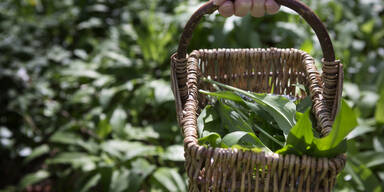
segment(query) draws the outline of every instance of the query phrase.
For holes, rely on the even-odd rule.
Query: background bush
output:
[[[48,0],[1,0],[0,5],[0,173],[0,191],[166,191],[186,191],[187,187],[183,164],[184,159],[181,134],[176,124],[175,108],[169,80],[169,57],[175,51],[182,28],[189,17],[201,2],[194,0],[85,0],[81,1],[73,0],[52,1]],[[304,0],[315,11],[325,23],[332,37],[338,58],[344,63],[345,71],[344,97],[352,104],[359,117],[359,126],[349,136],[348,162],[344,171],[338,178],[337,191],[383,191],[384,185],[384,3],[380,0],[340,0],[336,1],[322,0]],[[303,49],[315,57],[319,61],[322,55],[318,41],[309,27],[301,18],[285,8],[276,15],[256,19],[248,16],[242,19],[235,17],[227,19],[214,15],[208,16],[195,32],[190,48],[248,47],[291,47]]]

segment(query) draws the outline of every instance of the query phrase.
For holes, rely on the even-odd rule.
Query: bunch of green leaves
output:
[[[291,130],[288,136],[286,144],[283,149],[281,149],[276,153],[285,154],[294,154],[301,155],[305,154],[316,157],[333,157],[346,152],[347,148],[347,143],[345,139],[348,134],[357,126],[357,120],[355,115],[353,111],[343,99],[339,113],[337,114],[330,133],[326,136],[322,138],[318,138],[314,136],[312,129],[312,123],[310,119],[310,110],[307,110],[300,118],[295,126]]]
[[[344,100],[342,103],[341,110],[337,115],[330,134],[322,138],[315,137],[310,116],[310,108],[308,108],[304,114],[296,111],[296,106],[294,102],[283,96],[250,93],[240,89],[207,79],[206,81],[220,87],[229,90],[227,91],[209,92],[200,90],[200,92],[215,98],[212,105],[207,105],[198,117],[200,144],[208,144],[213,147],[221,147],[225,148],[239,145],[246,148],[267,148],[273,151],[282,154],[287,154],[308,155],[316,157],[333,157],[339,154],[346,152],[346,142],[345,137],[357,126],[357,121],[353,111]],[[300,102],[301,105],[309,102]],[[296,124],[296,117],[298,121]]]
[[[290,129],[295,123],[295,104],[291,101],[283,96],[259,94],[254,94],[215,82],[213,83],[233,90],[236,89],[236,92],[229,91],[209,92],[200,90],[200,92],[215,98],[215,103],[206,106],[201,113],[198,119],[200,142],[203,143],[208,142],[213,146],[230,147],[237,144],[240,144],[245,147],[252,148],[256,147],[261,148],[267,147],[270,150],[274,151],[282,147],[285,140],[284,135],[288,135]],[[263,127],[262,129],[259,125]]]

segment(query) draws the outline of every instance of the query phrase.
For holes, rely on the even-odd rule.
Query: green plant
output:
[[[329,135],[323,138],[313,136],[318,134],[313,128],[310,116],[310,108],[303,114],[296,111],[296,106],[293,101],[281,96],[266,94],[258,94],[252,93],[227,85],[207,79],[204,80],[222,88],[229,90],[227,91],[209,92],[200,90],[201,93],[215,97],[212,105],[207,105],[203,110],[198,118],[199,132],[200,137],[199,142],[214,147],[220,147],[227,148],[238,144],[243,147],[254,148],[266,148],[272,151],[282,154],[292,154],[301,155],[305,154],[317,157],[332,157],[346,152],[346,142],[345,138],[357,125],[356,118],[352,109],[343,100],[340,111],[337,115],[331,131]],[[259,135],[265,136],[259,139]],[[297,125],[295,120],[298,119]]]

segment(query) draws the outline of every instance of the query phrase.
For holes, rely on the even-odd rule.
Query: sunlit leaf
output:
[[[94,156],[90,155],[86,153],[74,152],[64,152],[59,154],[53,158],[47,160],[46,162],[49,164],[69,164],[75,168],[80,168],[84,171],[90,171],[96,168],[96,163],[101,158]]]
[[[42,145],[32,150],[31,154],[26,158],[25,157],[24,163],[28,163],[33,160],[43,155],[48,153],[49,151],[49,146],[47,145]]]
[[[98,122],[97,132],[96,130],[97,135],[101,138],[105,138],[112,130],[112,126],[109,124],[109,120],[108,119],[104,117],[104,119],[100,119],[99,124]]]
[[[132,142],[120,140],[111,140],[104,142],[101,146],[101,147],[104,151],[117,158],[124,160],[129,160],[138,157],[144,157],[149,156],[156,155],[162,152],[162,148],[158,146],[154,146],[146,145],[142,143],[138,142]]]
[[[20,189],[24,189],[29,186],[39,182],[49,177],[50,175],[50,173],[48,171],[44,170],[37,171],[37,172],[25,175],[21,180],[19,184]]]
[[[110,119],[110,124],[112,128],[112,130],[116,131],[117,134],[119,134],[119,136],[122,136],[124,131],[124,127],[126,126],[126,122],[127,116],[126,112],[121,108],[116,108],[113,113]]]
[[[258,104],[274,118],[277,123],[279,128],[282,129],[285,135],[288,135],[290,129],[295,125],[296,107],[293,102],[289,101],[287,98],[280,96],[276,95],[262,94],[253,94],[237,88],[233,87],[217,82],[207,79],[208,82],[215,84],[223,88],[230,90],[248,97],[253,101]],[[242,98],[238,96],[236,98],[232,92],[232,95],[227,92],[224,92],[226,98],[236,101]],[[214,95],[218,93],[211,94],[213,93],[205,93],[208,94]]]
[[[81,188],[80,192],[85,192],[89,191],[92,187],[96,186],[101,177],[101,175],[99,174],[97,174],[93,176],[85,183],[85,185]]]
[[[167,147],[165,151],[161,156],[161,157],[163,160],[178,161],[185,161],[184,152],[184,147],[181,145],[173,145],[168,147]]]
[[[331,156],[335,154],[345,152],[345,151],[337,151],[338,148],[342,150],[339,146],[345,138],[357,125],[357,119],[353,110],[348,105],[343,99],[342,101],[341,108],[333,124],[331,132],[326,137],[319,139],[315,139],[314,142],[316,145],[316,149],[314,153],[316,155],[323,156],[327,156],[327,155]]]
[[[157,169],[153,175],[154,179],[158,181],[158,183],[162,185],[167,191],[174,192],[179,192],[187,191],[186,185],[183,178],[182,177],[177,171],[178,170],[174,169],[164,167],[162,168]]]
[[[287,138],[286,146],[278,151],[276,153],[287,154],[293,153],[298,155],[309,154],[313,149],[311,148],[313,143],[314,137],[314,135],[312,131],[312,124],[309,117],[310,112],[309,108],[304,114],[298,121],[295,126],[291,129],[289,134]]]
[[[214,147],[220,146],[221,138],[221,137],[218,133],[212,132],[213,133],[209,133],[198,139],[198,141],[200,145],[205,145],[203,144],[208,145]]]
[[[248,146],[255,147],[263,148],[264,146],[264,145],[256,135],[250,132],[239,131],[235,131],[228,134],[222,139],[222,143],[226,145],[225,146],[231,147],[234,145],[239,144],[242,139],[244,143],[244,144]]]
[[[382,91],[381,95],[376,107],[375,116],[377,122],[380,123],[384,124],[384,91]]]

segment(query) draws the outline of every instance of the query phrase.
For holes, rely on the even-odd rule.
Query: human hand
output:
[[[280,8],[280,5],[275,2],[275,0],[235,0],[234,3],[230,0],[213,0],[213,4],[221,6],[219,8],[219,12],[222,16],[227,17],[234,15],[242,17],[246,15],[250,12],[252,16],[257,17],[261,17],[265,15],[265,13],[270,14],[274,14],[278,12]]]

